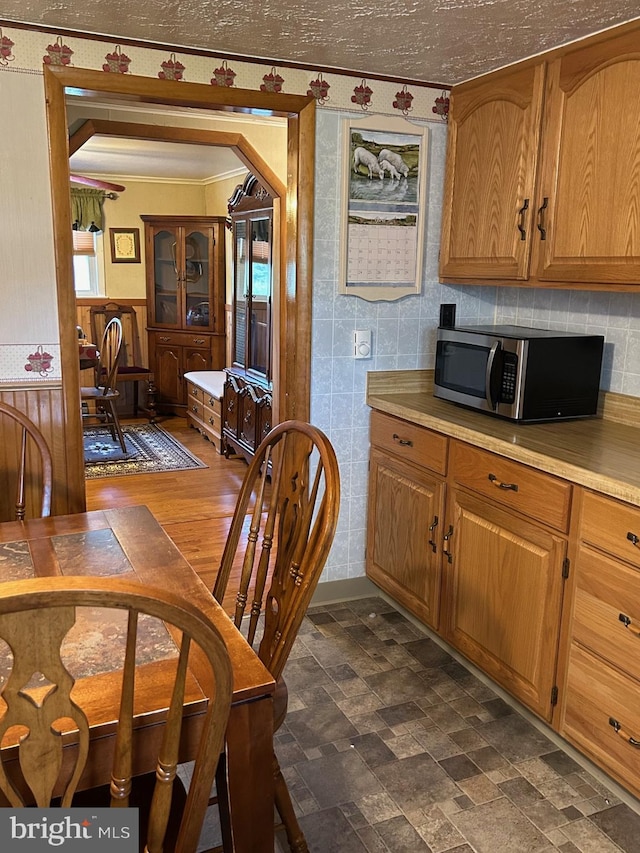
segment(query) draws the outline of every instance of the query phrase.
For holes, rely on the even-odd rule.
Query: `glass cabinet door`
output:
[[[246,351],[247,339],[246,330],[249,260],[247,256],[248,249],[247,232],[247,220],[240,220],[235,223],[234,230],[234,310],[233,363],[242,367],[246,367]]]
[[[213,312],[214,306],[210,306],[209,280],[212,250],[212,238],[208,231],[203,229],[191,229],[186,232],[184,242],[184,261],[183,280],[185,320],[185,327],[198,327],[208,329],[213,328],[214,317]]]
[[[247,368],[269,378],[270,325],[271,287],[271,250],[270,217],[251,219],[251,240],[250,244],[251,256],[250,281],[249,331]]]
[[[178,236],[178,229],[160,228],[153,233],[154,251],[154,312],[155,324],[160,326],[179,327],[181,320],[181,312],[180,308],[181,296],[180,286],[182,261],[182,254]]]

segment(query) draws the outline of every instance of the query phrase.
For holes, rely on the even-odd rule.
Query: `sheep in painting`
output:
[[[360,164],[361,165],[365,166],[368,170],[369,179],[372,179],[374,174],[378,175],[382,181],[384,174],[384,170],[382,170],[377,159],[374,154],[373,154],[363,147],[357,147],[354,152],[354,172],[358,173]]]
[[[390,178],[400,180],[401,176],[393,164],[392,164],[387,160],[382,160],[378,162],[383,173],[389,171]]]
[[[385,160],[394,167],[399,174],[406,178],[409,172],[409,168],[400,155],[387,149],[382,149],[378,156],[378,160],[380,163]]]

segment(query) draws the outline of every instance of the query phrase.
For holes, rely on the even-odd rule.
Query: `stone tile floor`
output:
[[[285,672],[289,693],[289,715],[276,736],[276,747],[311,853],[541,853],[558,849],[564,853],[637,853],[640,849],[640,816],[434,642],[383,599],[375,597],[309,609]],[[275,849],[286,851],[286,842],[279,836]]]

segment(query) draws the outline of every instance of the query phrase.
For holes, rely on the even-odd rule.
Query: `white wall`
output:
[[[2,190],[2,226],[0,230],[0,256],[2,263],[0,282],[3,309],[0,313],[0,342],[5,345],[25,341],[58,342],[57,308],[54,271],[52,213],[48,159],[48,146],[42,77],[17,74],[4,74],[0,86],[0,113],[3,117],[3,129],[0,141],[0,186]],[[17,314],[25,318],[24,327],[14,321]]]

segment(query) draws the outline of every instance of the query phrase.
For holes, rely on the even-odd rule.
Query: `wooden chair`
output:
[[[39,517],[49,517],[51,510],[52,488],[53,481],[52,458],[46,440],[34,423],[22,411],[0,400],[0,415],[10,420],[16,428],[16,442],[12,441],[6,424],[2,424],[2,443],[6,453],[9,448],[16,447],[18,451],[15,467],[15,520],[24,520],[26,516],[27,491],[35,483],[34,487],[39,493]],[[13,479],[14,467],[13,463],[5,460],[3,467],[8,476],[10,470]],[[34,467],[33,463],[39,456],[39,463]],[[30,448],[35,449],[35,454],[28,452]]]
[[[95,412],[83,413],[83,418],[97,418],[106,422],[110,427],[112,436],[115,442],[116,434],[124,454],[127,451],[116,408],[116,403],[120,395],[116,387],[116,377],[119,356],[122,344],[122,324],[118,318],[112,318],[105,327],[100,346],[99,362],[95,372],[95,386],[81,387],[81,401],[86,402],[93,402],[96,408]]]
[[[340,499],[339,471],[334,451],[327,437],[318,429],[306,423],[288,420],[276,426],[263,440],[249,464],[237,502],[213,592],[214,596],[221,604],[231,592],[235,593],[234,622],[242,631],[278,684],[274,698],[274,732],[283,723],[287,708],[287,692],[283,677],[283,670],[330,550],[337,524]],[[274,752],[275,801],[291,850],[301,853],[309,850],[297,820],[286,784]],[[226,796],[221,764],[218,775],[218,796]],[[221,821],[225,818],[226,808],[220,807]]]
[[[91,305],[90,310],[90,322],[92,341],[99,341],[108,322],[114,318],[120,319],[123,329],[123,343],[118,363],[118,370],[116,376],[116,383],[131,382],[133,386],[133,416],[137,419],[139,410],[139,386],[141,382],[145,383],[146,391],[146,404],[143,408],[151,423],[155,422],[156,408],[156,392],[153,373],[150,368],[143,366],[137,320],[137,316],[134,306],[109,302],[102,305]]]
[[[9,754],[0,769],[0,789],[7,805],[16,808],[33,805],[39,808],[82,806],[140,807],[140,849],[153,853],[170,850],[179,853],[195,853],[227,725],[232,693],[232,670],[226,646],[217,629],[203,613],[186,600],[174,594],[121,579],[78,576],[40,578],[0,584],[0,637],[10,646],[13,658],[3,656],[3,667],[10,670],[1,693],[0,736]],[[79,791],[79,783],[96,771],[91,766],[93,750],[101,745],[93,742],[90,726],[90,691],[78,691],[71,650],[60,652],[64,638],[86,608],[99,608],[110,625],[122,625],[122,631],[104,653],[113,655],[114,671],[123,671],[115,703],[120,708],[115,726],[110,785]],[[150,624],[149,616],[166,623],[168,646],[175,644],[175,678],[168,684],[166,717],[157,740],[157,774],[139,777],[153,782],[149,797],[137,795],[135,770],[137,760],[135,709],[137,685],[136,651]],[[194,656],[212,687],[197,735],[193,735],[196,754],[191,783],[182,804],[177,799],[185,789],[174,783],[178,765],[185,695],[189,703],[189,662]],[[61,738],[57,721],[67,721],[66,730],[78,732]],[[34,685],[34,672],[43,683]],[[20,727],[12,737],[10,729]]]

